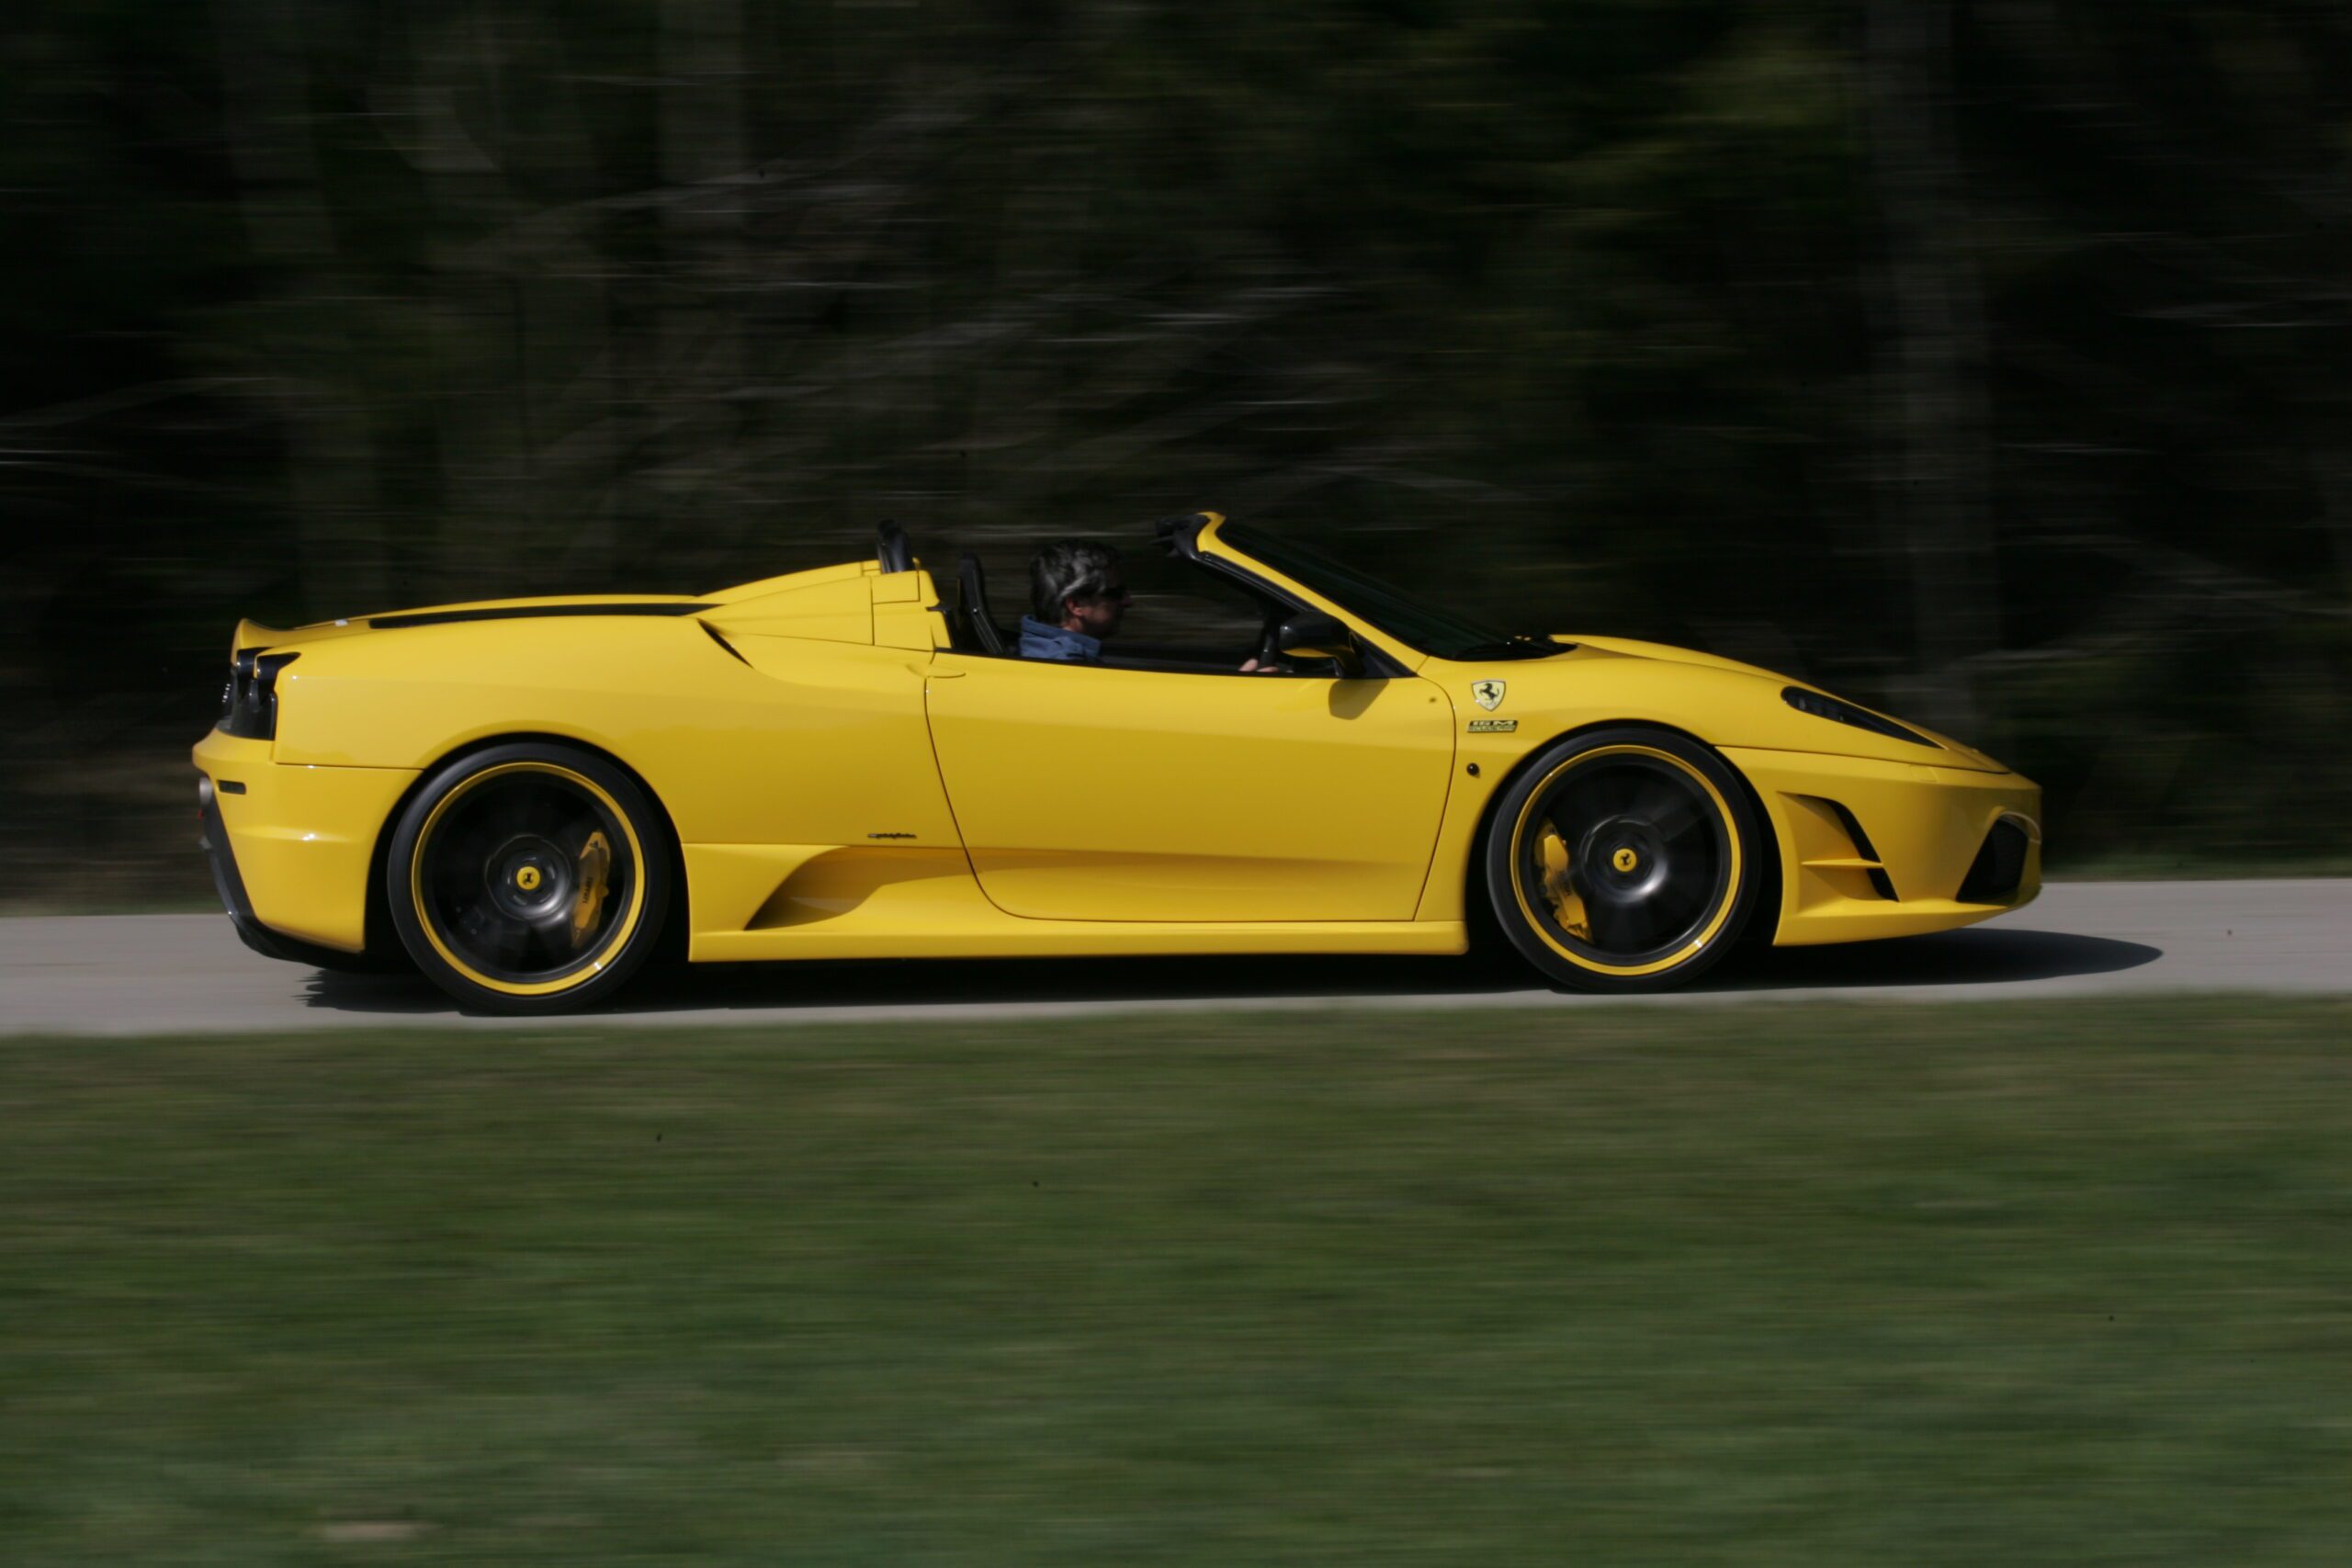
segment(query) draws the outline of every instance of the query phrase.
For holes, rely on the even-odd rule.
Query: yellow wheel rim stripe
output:
[[[1679,756],[1659,749],[1633,743],[1597,749],[1568,759],[1544,776],[1529,795],[1512,830],[1510,866],[1513,895],[1524,919],[1552,950],[1577,966],[1597,973],[1629,978],[1662,972],[1688,961],[1715,939],[1736,904],[1744,874],[1739,839],[1724,797],[1706,775]],[[1691,940],[1667,957],[1639,965],[1611,964],[1565,946],[1537,914],[1524,885],[1522,846],[1537,809],[1552,784],[1564,773],[1602,758],[1622,755],[1640,756],[1667,762],[1696,782],[1713,804],[1728,846],[1728,873],[1721,901],[1706,925]]]
[[[410,868],[411,895],[420,926],[433,950],[458,974],[488,989],[513,996],[545,996],[578,987],[600,974],[635,930],[642,913],[645,894],[644,854],[633,823],[608,792],[587,776],[556,763],[519,761],[498,765],[466,779],[436,803],[418,836]],[[442,938],[427,908],[424,885],[424,867],[437,823],[451,805],[488,780],[514,773],[537,773],[560,778],[577,786],[604,805],[621,828],[637,874],[632,877],[629,904],[612,933],[594,956],[572,971],[550,980],[526,983],[503,980],[481,974],[455,954]]]

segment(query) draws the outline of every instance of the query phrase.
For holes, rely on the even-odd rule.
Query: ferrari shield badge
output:
[[[1470,689],[1472,695],[1480,707],[1491,712],[1498,707],[1504,697],[1507,687],[1506,682],[1498,679],[1484,679],[1473,682]]]

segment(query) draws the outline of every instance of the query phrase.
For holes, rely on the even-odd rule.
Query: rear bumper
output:
[[[212,779],[199,775],[199,849],[205,852],[216,888],[239,938],[249,948],[266,956],[298,962],[302,958],[299,948],[261,924],[254,912],[226,834]]]
[[[2030,903],[2040,891],[2041,853],[2040,787],[2016,774],[1780,751],[1727,749],[1724,754],[1754,784],[1769,816],[1781,853],[1781,904],[1775,944],[1790,946],[1868,940],[1951,929]],[[1998,828],[2007,843],[1996,840],[1996,850],[2014,850],[2016,834],[2023,837],[2023,855],[2010,854],[1991,877],[1984,863],[2003,859],[1985,848]]]
[[[397,801],[417,775],[414,771],[280,764],[271,761],[272,742],[226,736],[215,730],[193,750],[203,782],[199,787],[202,840],[222,902],[245,944],[274,957],[300,957],[286,939],[352,953],[365,949],[369,871],[380,831]]]

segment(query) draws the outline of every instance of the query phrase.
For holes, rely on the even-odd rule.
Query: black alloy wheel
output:
[[[1725,762],[1707,748],[1673,732],[1629,727],[1583,734],[1555,743],[1522,770],[1498,801],[1487,830],[1485,864],[1497,918],[1520,952],[1555,981],[1578,989],[1625,991],[1666,989],[1694,978],[1736,944],[1755,907],[1757,890],[1770,881],[1760,859],[1770,840],[1758,832],[1743,788]]]
[[[404,811],[390,847],[387,881],[395,929],[421,969],[454,997],[486,1010],[524,1014],[571,1010],[609,995],[643,964],[659,940],[670,897],[671,849],[665,822],[640,787],[610,762],[582,750],[556,744],[523,743],[491,748],[460,759],[434,778]]]

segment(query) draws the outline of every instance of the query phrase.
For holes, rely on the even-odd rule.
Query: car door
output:
[[[1042,919],[1141,921],[1409,920],[1419,897],[1442,813],[1453,758],[1452,706],[1437,685],[1415,677],[1345,679],[1187,672],[1080,665],[942,652],[931,667],[926,705],[936,756],[958,828],[987,897],[1009,914]]]

